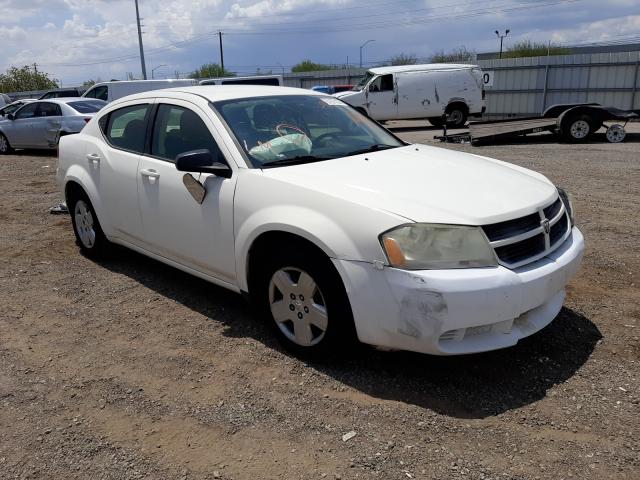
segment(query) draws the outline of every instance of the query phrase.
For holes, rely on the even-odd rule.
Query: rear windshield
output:
[[[85,100],[83,101],[77,101],[69,102],[66,104],[75,110],[80,113],[93,113],[97,112],[107,104],[107,102],[100,100]]]

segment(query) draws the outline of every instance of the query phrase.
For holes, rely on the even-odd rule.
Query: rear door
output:
[[[88,171],[97,187],[102,201],[104,214],[109,217],[105,223],[111,227],[110,235],[139,246],[143,246],[143,229],[138,205],[137,190],[137,178],[138,166],[145,144],[148,121],[153,99],[130,102],[100,118],[99,123],[104,139],[87,136],[86,160],[89,165]]]
[[[31,125],[33,136],[32,138],[35,146],[43,148],[52,148],[56,146],[60,130],[62,117],[61,107],[58,104],[50,102],[39,102],[39,106],[33,119]]]

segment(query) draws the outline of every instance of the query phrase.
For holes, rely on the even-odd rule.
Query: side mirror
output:
[[[209,173],[220,177],[229,178],[232,176],[232,170],[227,164],[219,162],[215,162],[211,153],[208,149],[203,149],[199,150],[195,150],[182,153],[176,157],[175,166],[178,171]]]
[[[15,119],[15,115],[12,113],[11,113],[7,115],[7,117],[9,120],[13,120]]]

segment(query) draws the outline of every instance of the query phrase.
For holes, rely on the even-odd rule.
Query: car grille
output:
[[[560,198],[557,198],[553,203],[535,213],[515,219],[488,225],[482,227],[501,264],[509,268],[516,268],[539,259],[545,256],[560,246],[570,233],[570,224],[566,210]]]

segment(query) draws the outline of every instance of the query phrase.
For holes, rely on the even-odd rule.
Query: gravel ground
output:
[[[80,255],[74,243],[69,217],[48,215],[48,208],[61,199],[54,182],[55,156],[28,151],[0,158],[0,444],[0,479],[24,479],[355,479],[640,479],[640,288],[640,125],[634,124],[626,144],[606,144],[601,137],[584,146],[557,144],[548,135],[491,147],[443,146],[502,159],[540,171],[573,193],[578,222],[586,236],[587,250],[582,270],[569,287],[565,307],[553,324],[511,349],[480,355],[444,358],[398,352],[385,353],[366,348],[339,364],[308,364],[286,354],[238,296],[122,248],[111,260],[96,264]],[[430,143],[438,132],[410,122],[388,124],[407,141]]]

